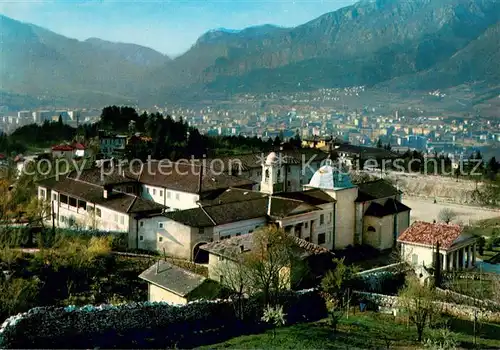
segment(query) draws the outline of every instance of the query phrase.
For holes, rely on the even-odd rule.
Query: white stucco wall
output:
[[[363,238],[364,226],[363,228],[364,221],[363,217],[364,211],[364,203],[355,203],[355,213],[356,211],[355,225],[354,244],[364,244]]]
[[[96,209],[101,209],[101,216],[88,214],[88,211],[84,210],[81,208],[76,208],[60,202],[58,209],[58,215],[57,219],[59,227],[70,227],[69,222],[69,218],[75,218],[77,226],[89,228],[92,227],[98,230],[116,232],[128,232],[130,221],[129,215],[111,210],[101,206],[95,206]],[[87,208],[94,205],[87,202]]]
[[[148,286],[148,301],[153,302],[165,301],[174,304],[180,304],[182,305],[187,304],[188,300],[186,298],[178,296],[178,295],[157,286],[153,284],[149,283]]]
[[[302,239],[309,237],[311,242],[322,246],[329,249],[333,249],[334,209],[334,203],[329,203],[317,206],[324,210],[311,212],[295,215],[291,215],[283,219],[277,221],[277,223],[280,227],[285,228],[289,227],[290,229],[289,233]],[[319,243],[318,238],[319,234],[325,234],[325,243]],[[302,223],[302,229],[300,233],[296,231],[295,226]],[[323,215],[323,224],[321,224],[321,215]],[[313,226],[311,223],[314,221]]]
[[[60,202],[60,194],[54,190],[49,193],[47,189],[43,189],[49,194],[50,199],[53,203],[53,207],[56,213],[56,226],[64,228],[67,227],[71,227],[71,222],[74,222],[78,227],[91,228],[104,231],[121,232],[128,232],[130,227],[130,218],[128,214],[115,211],[105,207],[88,202],[86,202],[87,209],[80,208]],[[92,214],[92,210],[89,208],[92,208],[96,214]],[[39,196],[42,189],[40,186],[39,191]],[[97,214],[100,210],[100,215]]]
[[[211,253],[209,253],[208,274],[208,278],[221,283],[221,275],[222,277],[222,284],[231,287],[234,287],[230,284],[236,284],[237,279],[238,275],[238,268],[236,264],[232,261]],[[224,276],[226,276],[226,280],[224,280]],[[227,281],[234,281],[231,283]]]
[[[221,239],[227,236],[243,235],[254,231],[259,227],[267,225],[265,217],[236,222],[212,227],[199,228],[187,226],[159,215],[151,218],[139,220],[139,249],[156,250],[163,254],[164,250],[167,255],[174,256],[190,260],[194,258],[193,256],[194,248],[198,245]],[[163,227],[159,227],[161,223]]]
[[[401,252],[403,260],[409,263],[422,266],[423,265],[427,267],[432,267],[433,261],[433,250],[431,247],[427,247],[409,244],[401,243]],[[415,262],[413,255],[417,256]]]
[[[336,218],[335,227],[336,225],[335,249],[342,249],[350,245],[354,245],[354,237],[356,226],[356,212],[355,201],[358,196],[358,187],[352,188],[333,191],[324,191],[337,200],[336,207]]]
[[[389,249],[393,247],[394,243],[394,215],[389,215],[382,218],[375,217],[369,216],[365,216],[364,220],[363,233],[363,243],[371,246],[377,249],[382,250]],[[374,232],[369,232],[368,229],[371,225],[376,231]]]
[[[213,229],[213,239],[218,240],[224,237],[231,236],[248,234],[254,231],[259,227],[264,226],[268,223],[265,217],[250,219],[222,225],[215,226]]]
[[[192,231],[197,231],[197,229],[193,228],[163,217],[163,229],[151,227],[151,232],[149,238],[152,235],[156,235],[157,249],[160,253],[164,251],[168,255],[190,260],[192,257],[193,242],[192,241]],[[154,222],[150,224],[154,227]]]
[[[56,215],[55,221],[56,227],[65,228],[76,227],[71,224],[70,218],[79,227],[89,229],[95,229],[100,231],[117,232],[128,232],[127,242],[129,248],[133,248],[150,249],[150,243],[155,242],[156,234],[156,229],[159,221],[165,221],[164,217],[161,216],[141,219],[143,226],[139,227],[139,231],[137,231],[137,222],[134,215],[118,212],[102,206],[87,202],[87,209],[73,207],[68,204],[60,203],[60,194],[55,191],[50,191],[45,188],[39,187],[38,191],[40,198],[42,189],[46,191],[45,198],[50,198]],[[138,235],[142,235],[144,239],[137,246]],[[90,208],[93,208],[93,214]],[[100,209],[100,215],[97,214]]]
[[[265,193],[272,193],[272,184],[278,181],[283,183],[284,189],[288,192],[301,191],[304,185],[308,183],[315,172],[320,166],[321,162],[315,161],[308,163],[304,160],[303,164],[292,164],[282,166],[280,172],[280,177],[278,178],[277,174],[278,166],[269,166],[263,165],[262,168],[260,177],[252,177],[251,179],[259,182],[261,191]],[[270,178],[269,181],[265,181],[265,173],[266,169],[269,169]]]
[[[363,235],[363,243],[371,246],[377,248],[380,246],[380,233],[381,227],[379,226],[379,222],[378,218],[367,216],[365,218],[364,216]],[[368,228],[371,227],[375,228],[375,232],[371,231],[369,233]]]
[[[137,234],[138,248],[148,250],[154,251],[158,250],[158,234],[165,231],[160,227],[159,223],[162,223],[166,221],[165,217],[159,215],[153,217],[143,218],[137,221]],[[134,238],[135,240],[135,233]]]
[[[211,253],[209,254],[208,275],[209,278],[222,284],[232,289],[240,289],[241,280],[244,281],[246,277],[241,265],[239,266],[232,260]],[[285,267],[280,271],[280,275],[283,285],[287,284],[287,288],[290,288],[291,280],[289,267]],[[247,283],[243,283],[243,292],[248,292],[252,293],[252,286]]]
[[[72,151],[52,151],[52,157],[55,158],[63,158],[72,159],[74,155],[74,152]]]
[[[379,248],[377,249],[384,250],[389,249],[393,247],[394,243],[394,215],[390,215],[381,219],[380,244]]]
[[[179,210],[190,209],[198,207],[197,203],[199,199],[198,193],[196,194],[173,190],[155,186],[147,185],[143,184],[142,187],[141,195],[143,198],[151,200],[168,207],[172,210]]]
[[[86,153],[86,150],[82,149],[76,149],[74,153],[76,157],[84,157]]]

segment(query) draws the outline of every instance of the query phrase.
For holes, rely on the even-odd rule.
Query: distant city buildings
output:
[[[24,110],[4,115],[0,114],[0,129],[9,133],[20,127],[31,124],[42,124],[45,122],[58,122],[60,117],[64,123],[75,127],[80,124],[98,122],[101,112],[99,109],[89,110],[85,109],[81,110],[61,109],[56,110],[38,110],[34,111]]]
[[[468,118],[444,114],[428,113],[423,108],[411,106],[392,109],[375,104],[355,109],[349,108],[350,103],[362,99],[366,91],[363,86],[355,87],[323,89],[306,92],[251,94],[238,95],[230,103],[213,106],[200,106],[189,108],[171,105],[151,107],[146,112],[168,114],[176,121],[182,117],[190,126],[198,128],[201,133],[213,136],[230,136],[259,137],[266,139],[278,137],[288,139],[298,135],[304,140],[310,140],[316,138],[335,137],[356,145],[370,146],[377,144],[379,139],[398,150],[416,150],[429,153],[442,153],[468,156],[477,149],[493,145],[500,141],[500,124],[497,120],[472,116]],[[73,126],[98,121],[101,110],[81,109],[56,109],[52,110],[20,111],[10,114],[0,115],[0,129],[6,132],[10,132],[19,127],[32,123],[40,124],[46,121],[58,121],[60,115],[63,122]],[[448,98],[445,94],[438,91],[428,92],[429,98]],[[114,146],[109,147],[103,143],[103,154],[112,154]]]

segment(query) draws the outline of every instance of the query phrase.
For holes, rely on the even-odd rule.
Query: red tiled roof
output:
[[[400,235],[397,242],[407,243],[411,243],[427,245],[434,245],[439,242],[441,248],[446,249],[450,248],[455,240],[462,234],[463,228],[458,225],[441,223],[427,223],[429,222],[416,221]]]
[[[75,143],[74,145],[73,143],[73,147],[76,149],[81,150],[85,150],[86,148],[83,144],[79,143]]]
[[[57,145],[52,147],[52,151],[73,151],[73,146],[69,145]]]

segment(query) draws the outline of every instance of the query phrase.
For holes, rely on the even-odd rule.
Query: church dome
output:
[[[277,162],[278,158],[276,153],[275,152],[271,152],[266,158],[265,164],[267,165],[271,165]]]
[[[321,189],[330,190],[355,187],[352,183],[349,175],[337,169],[330,165],[325,165],[315,172],[308,186]]]

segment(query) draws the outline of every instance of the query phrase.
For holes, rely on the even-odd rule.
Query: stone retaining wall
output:
[[[491,322],[500,322],[500,312],[496,311],[490,311],[481,309],[468,305],[440,302],[435,302],[437,308],[441,309],[443,313],[466,319],[474,319],[476,313],[481,320]],[[387,308],[400,311],[401,307],[399,304],[399,298],[395,296],[384,295],[380,294],[355,291],[353,294],[359,300],[372,303],[383,308]]]
[[[267,326],[261,322],[262,310],[262,301],[257,294],[240,302],[231,300],[197,301],[182,305],[175,305],[164,302],[154,302],[132,303],[114,306],[110,305],[75,307],[39,307],[9,318],[0,327],[0,349],[11,348],[181,348],[191,348],[207,344],[219,342]],[[298,291],[285,291],[276,296],[276,302],[283,306],[287,324],[291,324],[318,320],[327,316],[327,312],[324,299],[316,289]]]

